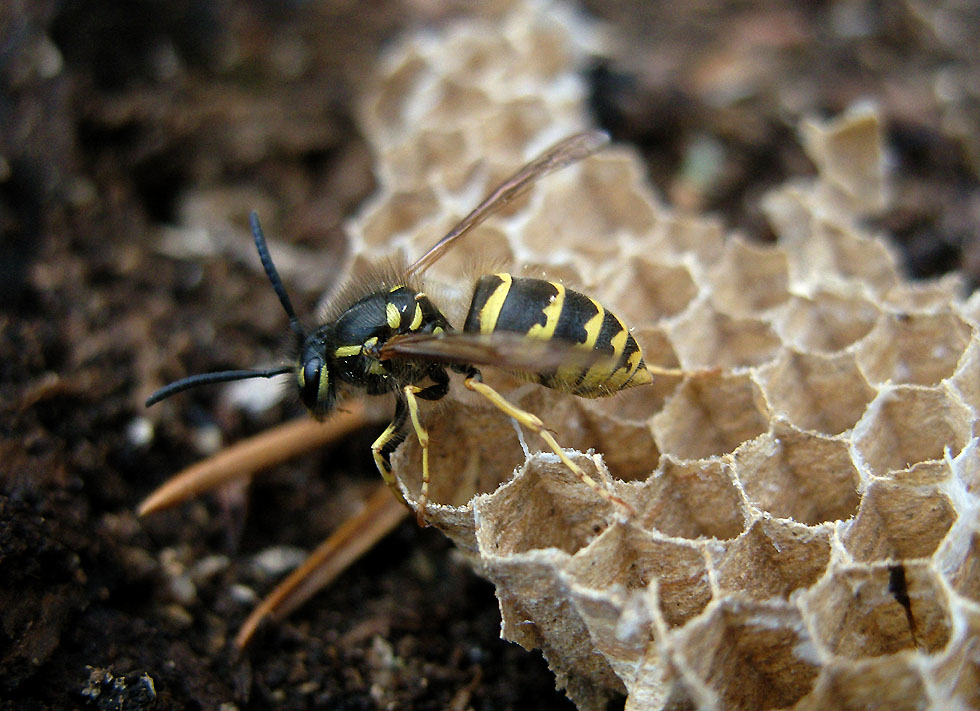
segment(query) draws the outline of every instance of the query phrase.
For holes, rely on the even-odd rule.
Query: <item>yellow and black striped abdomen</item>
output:
[[[592,298],[554,282],[500,273],[481,277],[476,286],[463,331],[487,334],[501,331],[522,334],[529,338],[567,342],[575,348],[601,352],[609,356],[587,367],[572,364],[537,373],[539,384],[583,397],[599,397],[612,394],[622,389],[651,382],[652,378],[643,361],[642,350],[620,319]]]

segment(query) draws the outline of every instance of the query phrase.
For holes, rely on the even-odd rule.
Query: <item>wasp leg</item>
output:
[[[409,415],[422,451],[422,477],[420,493],[417,501],[416,510],[417,521],[420,526],[426,526],[425,517],[429,491],[430,476],[429,463],[429,440],[428,433],[419,416],[417,398],[433,401],[441,399],[449,392],[449,377],[445,370],[439,369],[433,369],[429,374],[431,379],[435,381],[432,385],[423,388],[413,385],[405,386],[404,391],[409,410]]]
[[[405,427],[408,412],[405,400],[399,396],[396,400],[395,410],[393,420],[371,446],[375,463],[385,482],[401,503],[407,506],[404,496],[398,486],[392,471],[390,460],[391,453],[403,442],[407,435]]]
[[[419,526],[426,526],[425,515],[428,495],[429,481],[429,442],[428,433],[421,421],[419,416],[416,396],[422,389],[414,385],[407,385],[403,389],[408,406],[411,421],[421,448],[422,456],[422,479],[420,492],[416,504],[416,516]]]
[[[470,390],[480,394],[501,411],[540,436],[565,465],[584,483],[594,490],[601,497],[620,507],[629,516],[635,515],[635,511],[629,504],[609,491],[571,460],[537,416],[510,403],[494,389],[482,382],[481,375],[477,371],[468,375],[464,381],[465,386]]]

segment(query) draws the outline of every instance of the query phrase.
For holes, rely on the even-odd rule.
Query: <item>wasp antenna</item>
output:
[[[147,399],[145,406],[149,407],[160,401],[185,390],[202,385],[255,378],[269,378],[288,373],[293,370],[293,366],[282,366],[277,368],[262,370],[243,370],[225,371],[201,374],[188,377],[170,384],[158,390]]]
[[[303,339],[305,339],[306,334],[297,317],[269,253],[264,234],[261,227],[257,213],[253,210],[250,214],[250,224],[256,247],[266,274],[270,281],[289,319],[291,330]]]

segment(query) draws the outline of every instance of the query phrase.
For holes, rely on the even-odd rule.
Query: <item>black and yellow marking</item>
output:
[[[538,435],[568,468],[603,497],[630,511],[630,506],[607,490],[568,457],[538,417],[515,406],[483,382],[477,363],[513,369],[535,378],[544,386],[584,397],[605,396],[652,380],[652,374],[675,374],[680,371],[646,367],[642,351],[621,320],[595,300],[555,282],[500,273],[482,277],[476,285],[461,337],[451,338],[452,325],[425,294],[407,285],[409,278],[422,273],[479,223],[526,191],[540,178],[592,155],[609,141],[603,132],[585,131],[560,141],[511,175],[393,283],[386,274],[376,288],[362,292],[310,331],[300,323],[274,265],[256,214],[250,216],[253,237],[263,268],[289,320],[296,344],[297,362],[263,370],[233,370],[188,377],[160,389],[146,401],[148,406],[183,390],[210,383],[293,374],[301,400],[315,418],[329,416],[341,398],[356,390],[368,395],[393,394],[396,400],[394,419],[370,447],[378,470],[399,499],[405,500],[392,473],[390,455],[406,437],[410,422],[422,449],[422,487],[415,510],[422,523],[429,491],[429,436],[422,419],[418,400],[439,400],[449,392],[449,369],[465,375],[465,386]],[[536,361],[532,349],[521,350],[527,341],[560,342],[551,361]],[[565,355],[571,350],[586,351],[590,357],[581,360]],[[510,338],[485,338],[503,332],[512,334]]]
[[[399,397],[396,402],[394,415],[392,421],[377,439],[371,445],[372,454],[377,468],[387,485],[401,502],[405,503],[404,497],[399,489],[391,468],[390,456],[405,439],[407,435],[405,425],[408,413],[406,401]]]
[[[550,372],[538,372],[538,382],[547,387],[585,397],[598,397],[609,395],[625,388],[651,382],[652,378],[644,366],[641,348],[620,319],[594,299],[555,282],[500,273],[483,276],[477,283],[463,330],[467,332],[490,334],[501,331],[522,334],[529,338],[564,341],[578,349],[596,351],[608,356],[588,367],[573,365],[562,366]]]

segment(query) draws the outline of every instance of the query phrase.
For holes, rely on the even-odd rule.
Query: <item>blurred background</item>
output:
[[[232,406],[210,388],[184,396],[180,417],[149,418],[141,403],[155,387],[183,375],[271,362],[282,344],[286,321],[247,240],[238,239],[252,208],[289,254],[280,267],[296,307],[304,312],[337,277],[347,245],[341,224],[373,190],[372,157],[358,130],[357,100],[384,48],[405,30],[442,25],[464,15],[501,13],[509,3],[304,1],[10,0],[0,5],[0,703],[3,708],[345,708],[570,708],[540,657],[498,640],[499,617],[490,586],[474,576],[439,533],[407,523],[291,620],[262,636],[244,660],[230,657],[227,643],[254,603],[289,566],[336,527],[377,482],[367,431],[256,480],[250,491],[227,490],[141,522],[134,515],[136,503],[169,475],[222,446],[299,414],[291,404],[254,412]],[[789,177],[813,172],[795,135],[801,117],[835,115],[863,98],[876,101],[886,124],[895,202],[876,225],[899,245],[908,275],[919,279],[959,269],[972,287],[980,280],[980,13],[977,2],[734,2],[614,0],[582,4],[616,38],[609,56],[594,60],[587,73],[595,122],[644,153],[653,183],[677,209],[712,213],[753,240],[771,238],[758,206],[762,193]]]

